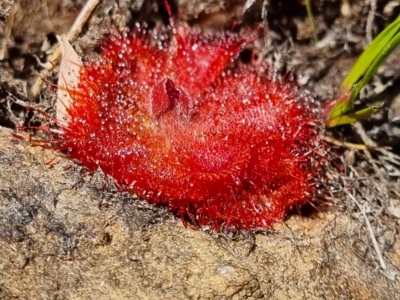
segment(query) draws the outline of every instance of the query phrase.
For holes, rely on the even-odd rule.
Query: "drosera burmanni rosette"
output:
[[[102,43],[100,61],[79,65],[79,74],[76,86],[62,89],[71,100],[66,104],[61,101],[64,109],[56,127],[50,129],[52,146],[62,150],[73,160],[93,171],[99,168],[114,179],[121,190],[129,191],[152,203],[166,205],[185,222],[189,221],[196,226],[210,226],[215,230],[226,228],[246,229],[270,227],[274,223],[282,220],[289,209],[316,200],[316,185],[320,179],[320,152],[323,124],[318,106],[309,94],[300,91],[290,75],[282,76],[260,61],[241,62],[238,56],[243,49],[254,40],[256,34],[249,32],[241,33],[206,31],[188,28],[184,23],[173,24],[166,32],[150,30],[144,25],[137,24],[131,33],[112,34]]]

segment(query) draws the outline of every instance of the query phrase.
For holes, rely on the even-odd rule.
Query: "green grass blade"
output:
[[[382,31],[365,50],[359,58],[348,75],[342,83],[339,97],[334,106],[328,113],[327,126],[330,127],[352,123],[359,121],[369,116],[377,111],[377,106],[373,106],[356,112],[354,112],[354,103],[361,90],[370,80],[375,74],[379,67],[400,43],[400,16]]]
[[[310,21],[313,33],[314,41],[316,44],[318,41],[318,36],[317,29],[315,24],[315,20],[313,14],[311,6],[311,0],[306,0],[306,8],[308,17]]]
[[[352,94],[350,98],[350,101],[355,99],[359,94],[361,90],[369,81],[375,74],[380,65],[383,63],[396,47],[400,42],[400,32],[398,32],[388,43],[385,47],[382,48],[381,52],[377,56],[374,61],[372,61],[365,73],[361,81],[357,83],[353,86]],[[400,29],[400,22],[399,24],[399,31]]]
[[[337,118],[328,120],[327,124],[326,125],[328,128],[337,126],[342,125],[351,124],[362,120],[369,117],[370,116],[378,111],[383,106],[381,105],[377,105],[375,106],[367,107],[367,108],[354,112],[352,112],[342,116],[340,116]]]
[[[383,49],[387,47],[396,34],[398,34],[400,30],[400,15],[396,20],[386,27],[371,43],[365,50],[359,58],[348,75],[342,83],[341,88],[344,91],[350,90],[354,84],[356,84],[360,79],[364,77],[371,64],[378,58]]]
[[[349,111],[353,109],[353,105],[351,104],[350,108],[349,105],[349,101],[351,94],[351,90],[347,92],[342,94],[336,102],[333,108],[330,110],[328,120],[331,120],[336,119],[345,114]]]

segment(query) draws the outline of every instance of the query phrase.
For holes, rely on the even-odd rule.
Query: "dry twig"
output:
[[[344,142],[329,136],[324,136],[324,140],[327,142],[336,146],[342,147],[346,147],[352,150],[366,150],[367,148],[367,146],[363,144],[357,144],[346,142]]]
[[[384,183],[386,181],[386,177],[378,166],[373,159],[369,150],[370,149],[374,148],[378,148],[376,143],[369,138],[364,129],[361,123],[356,123],[353,125],[356,130],[357,133],[367,147],[367,148],[363,151],[369,163],[371,164],[380,180]]]
[[[384,260],[378,243],[376,239],[371,225],[365,212],[365,211],[355,197],[348,191],[346,191],[346,193],[349,197],[357,206],[360,210],[365,220],[374,248],[376,252],[382,269],[385,270],[386,268],[386,264]]]
[[[368,16],[366,28],[366,37],[368,44],[372,41],[372,28],[376,12],[377,6],[377,0],[370,0],[371,4],[371,7]]]
[[[97,7],[101,0],[88,0],[70,29],[67,38],[69,42],[73,41],[78,37],[81,32],[83,27],[86,23],[94,10]],[[39,95],[41,90],[42,78],[48,76],[50,72],[54,67],[61,55],[61,49],[60,45],[57,45],[53,53],[53,54],[45,65],[45,69],[41,72],[39,77],[36,80],[31,89],[30,93],[33,98],[35,98]]]

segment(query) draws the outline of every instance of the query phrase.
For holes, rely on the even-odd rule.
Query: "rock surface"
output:
[[[235,237],[228,234],[214,235],[184,227],[181,222],[162,208],[155,208],[128,195],[113,191],[111,183],[106,189],[100,172],[88,174],[72,163],[60,157],[55,152],[31,146],[27,142],[14,138],[10,130],[0,127],[0,299],[240,299],[400,299],[400,286],[398,278],[391,281],[358,255],[351,237],[354,223],[349,215],[336,212],[324,212],[311,216],[292,216],[268,234],[255,234],[255,244],[241,235]],[[399,242],[392,253],[388,253],[389,267],[398,269],[400,265]]]

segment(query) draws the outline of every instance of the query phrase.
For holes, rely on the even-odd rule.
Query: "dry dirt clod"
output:
[[[0,20],[7,21],[7,19],[11,13],[14,2],[14,0],[3,0],[0,4]]]

